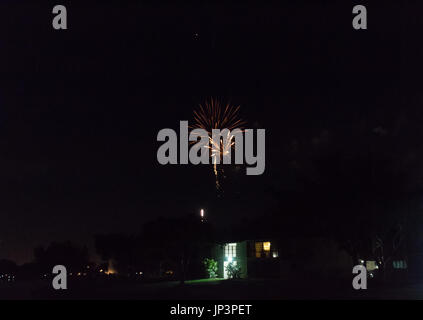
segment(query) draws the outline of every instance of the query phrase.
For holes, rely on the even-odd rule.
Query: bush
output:
[[[228,275],[229,278],[237,279],[241,277],[241,267],[231,262],[231,263],[228,264],[226,268]]]
[[[205,258],[203,261],[206,271],[210,279],[211,278],[216,278],[217,276],[218,267],[217,263],[218,262],[213,259]]]

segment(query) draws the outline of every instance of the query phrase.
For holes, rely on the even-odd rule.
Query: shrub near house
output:
[[[206,272],[209,278],[216,278],[217,276],[218,266],[217,261],[216,261],[213,259],[205,258],[203,261],[204,266],[206,270]]]

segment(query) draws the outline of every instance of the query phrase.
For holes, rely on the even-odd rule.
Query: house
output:
[[[291,238],[282,240],[268,239],[235,241],[223,243],[215,246],[214,252],[214,256],[218,263],[218,276],[222,278],[228,278],[227,269],[228,263],[233,263],[241,268],[241,278],[252,277],[263,278],[302,276],[309,274],[315,276],[331,277],[340,276],[349,276],[352,271],[352,260],[348,253],[341,249],[335,241],[324,238]]]
[[[218,264],[218,276],[221,278],[228,278],[227,266],[231,263],[240,267],[241,271],[241,278],[252,277],[265,277],[278,276],[279,272],[279,256],[278,247],[276,241],[271,241],[268,239],[263,240],[247,240],[235,242],[224,243],[216,246],[214,254]]]

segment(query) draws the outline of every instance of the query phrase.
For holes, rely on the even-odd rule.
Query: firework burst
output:
[[[229,131],[226,139],[220,138],[220,142],[213,139],[212,132],[213,129],[227,129],[230,131],[237,129],[243,130],[243,126],[247,123],[239,117],[239,112],[240,106],[233,106],[228,103],[226,105],[222,105],[217,99],[210,99],[210,101],[206,101],[204,105],[199,105],[199,109],[194,112],[194,125],[189,127],[192,129],[202,129],[208,132],[207,137],[209,141],[209,145],[205,147],[210,148],[210,156],[212,159],[213,169],[215,176],[217,190],[221,190],[221,185],[219,179],[219,174],[224,178],[224,174],[223,169],[218,167],[218,162],[221,163],[224,155],[226,155],[231,152],[231,148],[233,148],[235,143],[234,136]]]

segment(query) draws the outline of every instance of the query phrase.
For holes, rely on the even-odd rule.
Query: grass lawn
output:
[[[222,278],[203,278],[205,279],[189,280],[185,282],[185,283],[189,285],[202,284],[219,284],[220,282],[226,280]]]
[[[282,300],[311,299],[315,300],[330,299],[423,299],[423,283],[403,286],[393,286],[375,287],[370,284],[367,290],[353,290],[350,279],[330,285],[323,282],[297,281],[290,279],[244,279],[228,280],[217,278],[215,279],[207,279],[187,280],[183,286],[179,281],[165,281],[153,283],[131,282],[125,281],[93,282],[87,281],[68,284],[68,290],[62,291],[54,291],[48,282],[41,283],[17,283],[5,288],[0,287],[0,299],[121,299],[164,300],[226,300],[230,299],[237,300]]]

